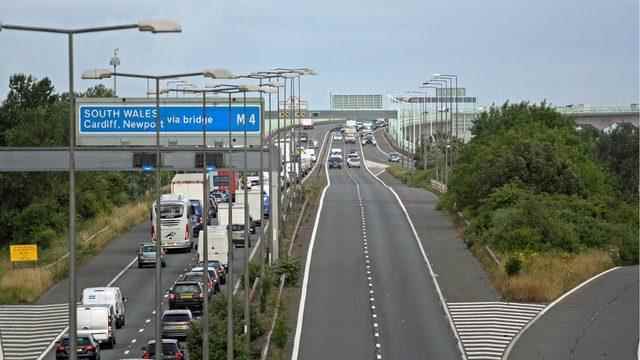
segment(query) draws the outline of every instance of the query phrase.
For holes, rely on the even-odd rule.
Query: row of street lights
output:
[[[207,94],[228,94],[229,106],[229,162],[232,154],[231,115],[232,94],[243,93],[243,106],[246,106],[246,93],[251,92],[259,93],[262,105],[263,94],[268,94],[269,133],[268,154],[269,184],[272,188],[273,166],[271,158],[275,149],[273,141],[271,95],[276,93],[278,103],[277,132],[277,143],[281,147],[280,106],[280,91],[282,87],[285,100],[287,96],[286,86],[289,79],[291,86],[291,99],[294,99],[294,83],[298,79],[298,108],[300,112],[300,80],[302,76],[317,74],[309,68],[281,68],[244,75],[235,75],[224,69],[207,69],[197,72],[161,75],[154,75],[116,72],[114,66],[114,70],[98,69],[83,72],[82,78],[97,80],[119,77],[155,80],[156,132],[156,162],[155,166],[156,184],[156,204],[160,204],[160,178],[161,156],[160,131],[161,127],[160,94],[166,92],[197,94],[202,95],[203,127],[203,141],[202,148],[203,164],[202,173],[203,177],[204,215],[208,217],[207,145],[206,128]],[[67,34],[68,40],[70,110],[69,127],[69,233],[68,237],[70,285],[69,290],[69,338],[71,359],[77,359],[76,345],[77,327],[76,311],[77,287],[76,271],[75,176],[76,169],[75,160],[76,107],[75,103],[73,38],[75,34],[133,29],[155,33],[180,33],[182,27],[173,21],[143,21],[136,24],[74,29],[45,28],[0,23],[0,29]],[[249,281],[248,263],[249,259],[248,219],[247,164],[248,166],[246,121],[244,127],[244,171],[241,177],[245,196],[245,252],[244,279],[246,348],[250,347]],[[160,258],[161,250],[161,235],[160,216],[156,216],[156,228],[155,311],[155,354],[161,354],[161,307],[162,291]],[[233,300],[233,251],[229,251],[228,269],[227,348],[227,359],[234,359]],[[262,260],[270,263],[278,257],[278,242],[281,217],[276,213],[276,224],[273,224],[273,201],[269,201],[269,210],[272,231],[269,241],[265,241],[264,224],[262,220],[261,235],[267,251]],[[259,85],[217,85],[203,89],[196,89],[182,78],[198,76],[213,79],[259,79]],[[288,156],[285,155],[285,173],[289,179],[288,169],[295,166],[291,163],[295,157],[296,120],[295,111],[291,111],[290,123],[284,125],[291,143]],[[264,216],[264,165],[263,161],[264,147],[264,116],[261,115],[260,134],[260,188],[261,221]],[[281,176],[278,175],[276,193],[279,213],[283,201],[291,202],[290,197],[298,196],[287,188],[281,196]],[[208,311],[204,310],[202,315],[203,337],[202,342],[203,354],[208,354]],[[168,80],[167,85],[174,83],[175,88],[160,89],[160,80]],[[229,249],[233,249],[230,225],[227,232]],[[203,250],[203,266],[208,267],[208,252]],[[203,246],[208,249],[206,225],[203,234]],[[300,157],[298,155],[295,175],[300,176]],[[230,198],[229,207],[229,224],[232,224],[232,203]],[[203,271],[203,283],[208,284],[208,271]],[[208,299],[204,296],[204,309],[207,309]],[[276,167],[280,170],[281,163]]]
[[[447,185],[449,170],[455,160],[460,136],[464,136],[464,129],[459,133],[459,99],[458,76],[454,74],[433,74],[429,81],[423,81],[420,87],[421,91],[408,91],[407,94],[417,94],[424,95],[419,107],[420,115],[416,132],[416,121],[414,117],[413,104],[411,109],[412,133],[412,140],[414,152],[421,151],[422,165],[425,170],[429,165],[429,150],[433,144],[442,154],[443,160],[436,159],[434,165],[436,172],[436,179]],[[407,137],[403,113],[402,120],[398,122],[399,131],[396,131],[396,136],[400,136],[402,140],[400,144],[403,150],[410,151],[405,145]],[[435,89],[434,117],[428,117],[429,112],[428,105],[428,89]],[[427,120],[428,122],[428,136],[425,138]],[[399,102],[403,102],[404,98],[396,98]],[[410,96],[408,102],[412,101]],[[433,123],[435,120],[435,128]]]

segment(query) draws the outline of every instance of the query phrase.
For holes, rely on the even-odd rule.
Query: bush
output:
[[[513,276],[519,274],[521,270],[522,266],[522,262],[520,258],[516,256],[511,256],[507,261],[505,264],[505,271],[508,276]]]
[[[295,257],[285,257],[281,258],[274,268],[274,272],[278,277],[285,273],[286,277],[285,286],[296,286],[298,282],[300,269],[300,262],[299,258]]]
[[[272,338],[274,345],[280,349],[284,349],[287,343],[288,339],[288,335],[289,331],[286,320],[286,315],[284,311],[280,312],[273,331]]]

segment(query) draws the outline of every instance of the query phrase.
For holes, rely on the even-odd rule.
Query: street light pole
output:
[[[156,162],[155,166],[156,184],[156,207],[151,211],[155,211],[156,217],[154,234],[156,243],[155,291],[154,317],[155,323],[155,348],[156,354],[162,353],[161,328],[161,308],[162,292],[161,271],[162,231],[160,222],[161,212],[161,171],[160,173],[161,161],[160,147],[161,145],[160,136],[162,124],[161,119],[160,96],[160,80],[173,79],[183,77],[204,76],[210,78],[229,78],[233,76],[229,71],[221,69],[209,69],[199,72],[165,75],[152,75],[128,73],[118,73],[117,75],[123,77],[155,80],[156,86],[156,92],[155,96],[156,100],[155,129],[156,135]],[[107,79],[117,74],[105,69],[94,69],[83,73],[82,78],[98,80]],[[204,332],[206,338],[208,335],[208,328]],[[205,268],[205,272],[208,276],[207,268]]]
[[[120,60],[118,56],[118,53],[119,49],[117,48],[115,49],[114,50],[114,54],[112,58],[110,59],[110,63],[113,67],[113,72],[116,73],[117,68],[120,64]],[[113,79],[113,97],[117,97],[117,89],[116,76],[114,76]]]
[[[69,226],[68,242],[69,252],[69,267],[70,279],[68,303],[70,356],[70,360],[77,359],[76,343],[77,333],[77,296],[76,259],[76,207],[75,174],[76,169],[75,158],[76,137],[74,73],[74,43],[73,38],[75,34],[79,34],[134,29],[156,33],[165,32],[181,32],[180,26],[174,22],[166,21],[145,21],[135,24],[69,29],[52,28],[6,24],[0,23],[0,31],[4,29],[22,31],[54,33],[66,35],[68,44],[68,63],[70,111],[69,120]]]

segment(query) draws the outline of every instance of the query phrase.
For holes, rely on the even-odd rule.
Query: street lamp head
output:
[[[220,69],[216,68],[218,69],[206,69],[203,71],[203,75],[208,78],[219,79],[233,79],[235,78],[233,74],[233,73],[226,69]]]
[[[182,32],[181,26],[177,23],[173,21],[169,20],[147,20],[138,22],[138,29],[143,32],[162,33],[178,33]]]
[[[261,86],[259,86],[259,90],[260,92],[272,94],[277,92],[277,87],[265,84]]]
[[[304,75],[317,75],[317,71],[316,73],[313,69],[309,68],[306,68],[307,67],[303,68],[297,68],[293,70],[295,70],[303,72]]]
[[[87,80],[98,80],[107,79],[112,77],[113,73],[111,70],[107,69],[95,69],[91,70],[88,70],[82,73],[82,74],[81,78]]]

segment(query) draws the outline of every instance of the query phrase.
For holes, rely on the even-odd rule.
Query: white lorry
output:
[[[258,186],[258,188],[254,188],[248,191],[247,195],[248,201],[249,213],[252,220],[252,226],[261,226],[260,197],[260,190]],[[245,197],[244,191],[240,191],[236,193],[236,203],[244,205]]]
[[[207,256],[209,261],[215,260],[220,262],[225,268],[228,264],[228,253],[229,249],[228,242],[228,238],[226,226],[221,225],[207,226],[207,239],[208,247]],[[201,230],[199,237],[197,250],[198,252],[198,263],[203,262],[204,254],[203,236]]]
[[[202,205],[203,197],[203,177],[202,173],[184,173],[182,174],[176,174],[173,178],[171,182],[171,193],[176,194],[180,194],[184,195],[187,199],[195,199],[199,200]]]
[[[232,215],[231,225],[233,242],[234,245],[244,245],[244,237],[243,239],[245,220],[245,205],[242,203],[234,203],[231,209]],[[229,224],[229,207],[227,202],[219,205],[218,224],[222,226],[226,229]],[[255,229],[250,215],[248,220],[249,226],[249,233],[255,233]],[[235,198],[237,202],[244,194],[241,197],[238,191]]]
[[[347,128],[351,127],[352,128],[356,128],[357,122],[354,120],[347,120],[345,124],[346,129]]]
[[[301,119],[301,125],[303,129],[313,129],[314,127],[314,120],[310,118],[305,118]]]

